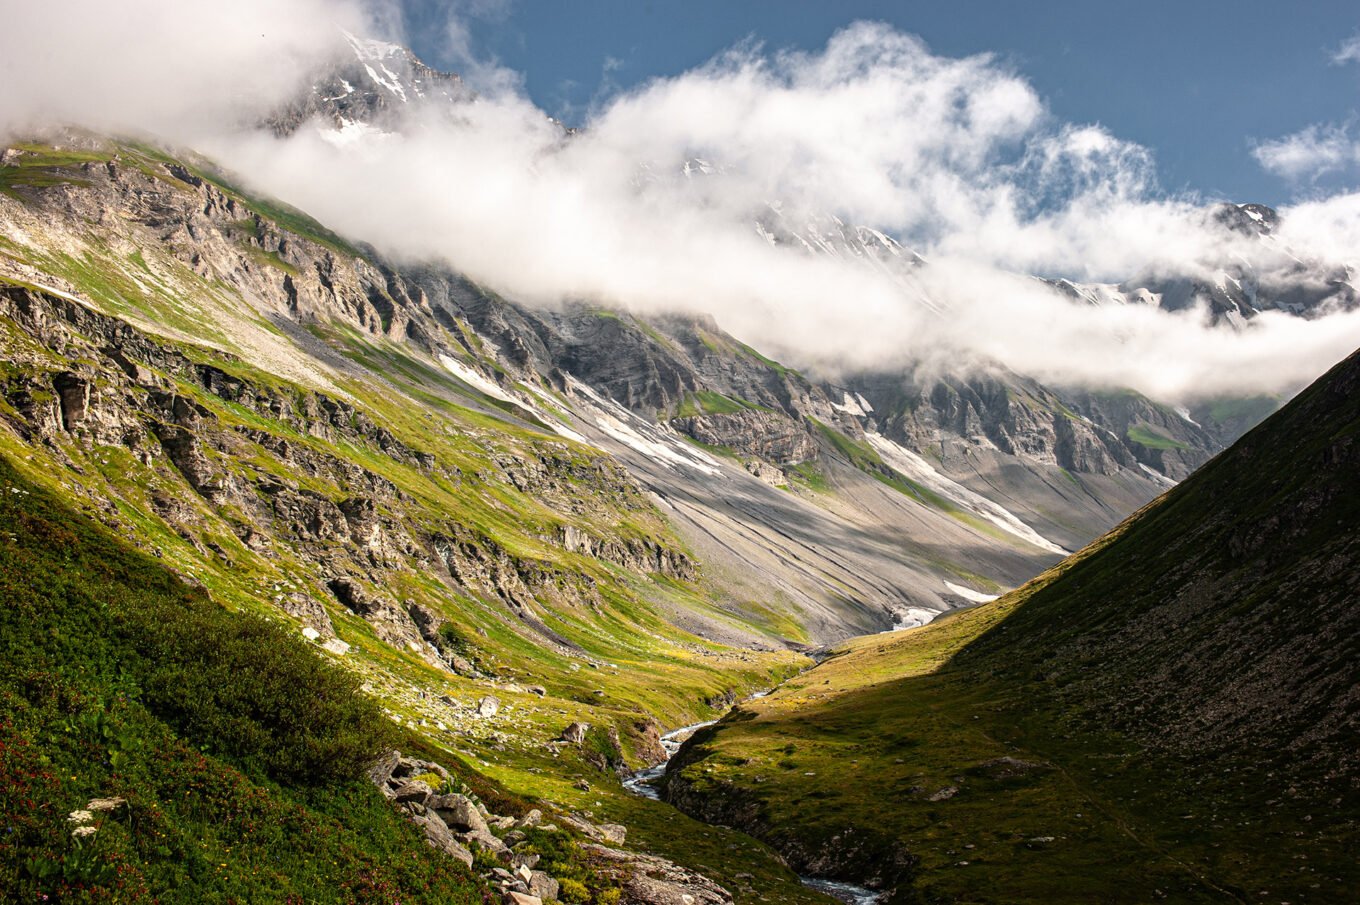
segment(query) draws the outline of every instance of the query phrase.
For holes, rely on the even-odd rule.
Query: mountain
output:
[[[774,843],[803,871],[832,874],[894,890],[888,902],[1346,901],[1358,886],[1354,852],[1360,825],[1360,698],[1360,608],[1357,458],[1360,454],[1360,356],[1358,352],[1185,481],[1084,550],[1004,598],[938,620],[923,629],[857,640],[834,650],[829,660],[695,736],[673,761],[666,794],[685,811],[744,829]]]
[[[458,105],[474,100],[474,94],[456,74],[442,72],[427,66],[409,50],[397,44],[359,37],[344,31],[344,47],[331,64],[314,74],[308,88],[293,101],[265,117],[263,124],[278,136],[290,135],[305,124],[313,122],[324,123],[332,128],[335,140],[353,140],[372,130],[388,130],[398,127],[409,107],[434,108],[452,112]]]
[[[831,423],[851,441],[862,444],[877,433],[922,459],[913,470],[958,490],[949,503],[968,510],[978,495],[1043,538],[1042,549],[1076,549],[1210,457],[1273,407],[1271,400],[1224,400],[1190,414],[1126,393],[1092,393],[1072,388],[1046,387],[998,366],[974,368],[967,376],[920,377],[909,367],[895,373],[854,373],[832,380],[796,374],[806,386],[756,390],[749,400],[771,410],[760,418],[697,410],[692,418],[671,419],[671,427],[690,438],[759,459],[747,465],[775,481],[801,463],[822,435],[811,421]],[[671,328],[656,322],[634,330],[618,374],[597,375],[610,384],[595,387],[650,423],[679,411],[679,395],[704,392],[744,398],[765,376],[749,373],[759,363],[736,342],[700,348],[693,337],[721,332],[712,321],[692,327],[673,317],[666,322],[685,332],[675,343],[653,341]],[[616,338],[612,330],[595,331],[589,323],[567,324],[571,317],[498,299],[492,306],[476,300],[477,290],[445,285],[433,274],[429,297],[465,307],[463,315],[477,332],[494,338],[501,366],[551,379],[554,369],[590,368],[619,356],[621,349],[598,345]],[[275,132],[289,133],[305,125],[299,111],[318,111],[310,125],[335,141],[361,128],[386,131],[403,127],[391,113],[408,108],[394,97],[417,98],[431,78],[421,66],[408,67],[410,53],[389,45],[350,41],[350,57],[334,65],[350,73],[347,111],[337,109],[329,76],[319,78],[308,93],[271,121]],[[853,226],[825,213],[795,211],[773,202],[752,213],[752,227],[770,243],[810,254],[852,259],[889,275],[901,285],[905,298],[943,317],[948,312],[917,286],[915,272],[929,262],[877,230]],[[722,165],[693,158],[672,174],[639,162],[639,179],[649,182],[722,178]],[[431,101],[453,122],[472,96],[451,91]],[[401,59],[382,79],[362,78],[366,61],[378,54]],[[983,570],[982,577],[1006,585],[1008,573]],[[853,459],[877,472],[873,453]],[[637,321],[624,314],[620,336]],[[764,447],[768,431],[778,449]],[[564,143],[576,133],[562,127]],[[554,356],[571,354],[566,364]]]
[[[25,833],[19,845],[0,840],[0,887],[106,899],[120,880],[201,897],[221,864],[242,898],[392,899],[414,885],[452,899],[546,880],[493,874],[542,865],[567,901],[822,902],[768,848],[725,826],[706,826],[625,791],[619,774],[664,759],[663,729],[708,719],[804,670],[828,643],[925,622],[1023,583],[1189,474],[1275,406],[1275,400],[1226,399],[1190,412],[1129,393],[1053,387],[985,362],[960,377],[901,372],[822,375],[773,360],[703,315],[647,315],[581,303],[530,307],[443,266],[397,261],[242,183],[193,151],[55,128],[0,149],[0,467],[6,576],[39,575],[14,587],[3,615],[4,766],[14,778],[2,817]],[[402,47],[346,36],[347,47],[294,102],[259,118],[276,136],[316,127],[331,141],[361,141],[405,126],[407,108],[430,106],[455,120],[474,97],[456,76],[431,70]],[[770,205],[751,224],[768,241],[887,270],[909,291],[924,260],[883,233]],[[260,870],[281,830],[324,837],[304,860]],[[113,795],[129,815],[74,836],[66,816]],[[967,611],[903,639],[949,637],[1013,603]],[[202,809],[179,805],[179,780],[213,785]],[[998,654],[974,692],[1013,685]],[[181,753],[198,772],[153,775],[165,751]],[[843,869],[844,845],[829,843],[813,870]],[[705,179],[720,168],[695,160],[667,178]],[[192,884],[172,876],[183,851],[194,852]],[[214,827],[250,807],[260,821]],[[1126,665],[1117,646],[1103,646],[1101,661]],[[806,676],[770,701],[780,708]],[[853,662],[838,656],[811,677]],[[1119,681],[1153,682],[1130,668]]]
[[[592,851],[615,866],[585,867],[583,845],[622,840],[597,824],[627,826],[629,846],[679,897],[717,888],[752,889],[787,902],[819,902],[768,851],[743,837],[703,827],[623,791],[614,770],[658,760],[662,727],[707,717],[802,667],[809,627],[844,636],[853,624],[890,621],[889,611],[825,607],[820,623],[785,599],[727,595],[667,518],[672,506],[644,490],[621,464],[570,425],[626,449],[599,425],[704,479],[754,487],[787,505],[818,508],[646,422],[583,386],[514,380],[458,311],[439,304],[389,266],[294,210],[241,192],[194,160],[111,139],[69,135],[61,144],[9,148],[0,173],[0,317],[5,353],[0,409],[0,457],[12,471],[13,500],[58,499],[84,527],[76,538],[46,530],[24,542],[61,539],[46,566],[64,581],[84,581],[108,549],[86,535],[115,533],[180,594],[272,624],[259,653],[288,637],[293,655],[349,671],[375,716],[403,727],[402,742],[500,808],[499,840],[536,807],[565,834],[477,867],[480,872],[552,853],[553,877],[637,904],[652,894],[628,890],[636,854]],[[80,673],[83,651],[100,656],[98,686],[116,689],[124,644],[198,659],[227,697],[238,689],[217,670],[216,634],[199,638],[171,606],[143,624],[148,640],[109,638],[107,658],[70,627],[51,655],[52,668]],[[255,832],[283,833],[292,795],[327,801],[321,813],[350,834],[381,823],[389,858],[409,858],[411,838],[368,793],[348,821],[337,789],[355,787],[317,773],[262,812]],[[60,799],[123,797],[145,815],[164,801],[91,754]],[[351,846],[336,871],[239,883],[243,898],[269,898],[293,888],[338,901],[362,858]],[[462,840],[384,778],[383,786],[438,849],[459,857],[490,839]],[[81,859],[63,811],[46,808],[33,824],[54,859]],[[24,866],[35,848],[0,848],[0,860],[29,888],[52,894],[66,875]],[[23,725],[35,764],[69,757],[49,747],[69,712],[58,710]],[[212,715],[185,725],[164,700],[176,737],[196,751],[235,731]],[[265,684],[305,713],[328,714],[285,667]],[[222,765],[259,783],[276,781],[251,755],[224,751]],[[276,696],[263,703],[242,690],[238,705],[269,723],[291,719]],[[222,871],[251,872],[256,850],[222,841]],[[389,892],[424,882],[422,871],[367,874]],[[18,505],[5,510],[5,531],[23,539],[34,515]],[[117,621],[123,598],[90,593],[90,613]],[[502,303],[447,273],[439,278],[496,311]],[[454,873],[430,892],[485,888],[483,880]],[[63,598],[45,584],[30,589],[45,611],[63,612]],[[108,892],[108,875],[71,874],[72,888]],[[176,824],[176,839],[204,832],[195,819]],[[704,879],[676,867],[667,857],[705,865]],[[102,623],[71,613],[82,631],[102,636]],[[586,425],[568,410],[588,403],[599,417]],[[36,694],[26,674],[10,676],[19,693]],[[171,883],[157,869],[143,874],[157,891]],[[23,810],[23,796],[6,799],[6,818]],[[143,753],[175,751],[158,735]],[[145,857],[141,837],[118,857]],[[104,724],[91,714],[88,738],[100,739]],[[5,612],[23,631],[33,629],[19,610]],[[1016,575],[1035,559],[1010,553]],[[22,631],[6,639],[6,651],[25,647]],[[277,836],[259,835],[263,859]],[[232,807],[234,792],[210,806]]]
[[[1071,299],[1094,305],[1143,304],[1177,312],[1201,304],[1213,321],[1240,327],[1263,311],[1277,311],[1303,317],[1315,317],[1332,310],[1354,310],[1360,302],[1356,271],[1349,265],[1301,259],[1297,251],[1282,243],[1276,233],[1280,222],[1278,211],[1261,204],[1221,204],[1209,210],[1207,219],[1226,236],[1235,234],[1253,239],[1257,243],[1251,259],[1235,256],[1213,273],[1210,279],[1191,276],[1166,276],[1131,279],[1119,284],[1086,284],[1055,278],[1044,282]]]

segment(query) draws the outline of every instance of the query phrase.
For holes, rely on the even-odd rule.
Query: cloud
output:
[[[393,0],[387,8],[395,10],[405,21],[405,30],[411,32],[416,29],[439,33],[443,40],[436,43],[440,63],[458,72],[468,86],[483,95],[497,97],[519,93],[523,90],[524,75],[504,66],[495,55],[484,51],[475,37],[475,26],[501,26],[507,21],[514,6],[513,0],[407,0],[398,7]]]
[[[1260,164],[1268,170],[1292,181],[1316,179],[1327,174],[1347,171],[1360,166],[1360,139],[1353,135],[1349,126],[1327,125],[1313,125],[1280,139],[1262,142],[1252,152]]]
[[[1334,64],[1341,65],[1349,63],[1360,63],[1360,33],[1342,43],[1338,49],[1331,56],[1331,60]]]
[[[311,71],[341,48],[339,28],[370,33],[384,29],[382,9],[353,0],[242,0],[230,3],[171,3],[164,0],[64,0],[58,3],[23,4],[5,11],[0,44],[0,127],[42,122],[75,122],[94,128],[136,128],[182,136],[238,122],[295,94]]]
[[[1360,170],[1360,137],[1352,133],[1356,122],[1354,117],[1346,123],[1314,124],[1281,138],[1261,142],[1253,148],[1253,155],[1265,169],[1295,183],[1314,182],[1326,176]],[[1329,55],[1332,65],[1360,63],[1360,33],[1348,39]]]
[[[319,123],[284,139],[230,127],[205,140],[193,93],[205,91],[214,110],[222,105],[208,75],[270,64],[242,28],[228,33],[233,50],[207,52],[203,70],[166,83],[163,116],[143,103],[113,105],[107,118],[181,137],[187,134],[258,186],[400,260],[446,263],[508,296],[541,305],[578,298],[644,312],[705,312],[755,346],[795,363],[833,371],[856,367],[959,369],[997,363],[1056,382],[1131,387],[1170,401],[1220,393],[1292,391],[1360,343],[1360,315],[1336,314],[1315,320],[1265,314],[1238,331],[1208,326],[1199,310],[1172,314],[1149,305],[1077,305],[1023,273],[1108,281],[1170,275],[1217,281],[1225,261],[1246,261],[1267,278],[1333,252],[1354,258],[1360,205],[1340,198],[1289,212],[1275,245],[1215,225],[1200,197],[1169,197],[1158,190],[1153,154],[1099,126],[1057,122],[1027,80],[992,55],[945,58],[916,38],[876,23],[857,23],[835,34],[819,52],[781,52],[746,43],[693,70],[597,101],[581,132],[570,136],[524,97],[514,76],[492,80],[497,89],[449,114],[412,109],[419,121],[382,140],[337,145]],[[828,236],[860,225],[897,236],[930,259],[925,268],[868,261]],[[316,54],[302,24],[311,16],[380,18],[372,9],[300,0],[286,14],[291,77]],[[98,75],[96,64],[63,53],[67,87]],[[20,76],[24,104],[53,93]],[[95,109],[85,102],[59,107],[61,117],[77,120]],[[772,243],[756,221],[778,225],[788,241]],[[82,46],[100,60],[97,35],[85,35]]]

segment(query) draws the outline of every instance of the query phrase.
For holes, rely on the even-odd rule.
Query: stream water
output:
[[[710,720],[679,728],[662,736],[660,740],[667,759],[656,765],[633,773],[623,780],[623,787],[634,794],[654,800],[660,800],[657,784],[664,774],[669,760],[697,730],[716,724],[717,720]],[[849,905],[878,905],[881,895],[868,889],[850,884],[823,878],[800,876],[800,881],[805,885]],[[751,696],[755,698],[763,697],[769,692],[764,692]]]
[[[820,878],[800,876],[800,881],[806,886],[820,892],[848,905],[877,905],[881,900],[881,894],[868,889],[844,882]]]
[[[623,780],[623,786],[629,791],[637,795],[654,800],[660,800],[657,784],[664,774],[669,760],[692,734],[700,729],[716,724],[716,719],[686,726],[663,735],[660,740],[662,746],[666,753],[666,759],[655,765],[633,773]]]

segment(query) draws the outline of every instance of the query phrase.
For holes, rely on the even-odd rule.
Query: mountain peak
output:
[[[359,36],[341,29],[349,53],[344,53],[315,73],[307,89],[292,101],[265,118],[263,125],[279,137],[291,135],[306,122],[317,120],[346,134],[359,126],[381,131],[395,130],[404,110],[412,106],[425,104],[448,107],[471,101],[474,96],[458,74],[441,71],[428,66],[406,47],[390,42]]]

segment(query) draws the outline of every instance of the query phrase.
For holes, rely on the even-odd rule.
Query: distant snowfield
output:
[[[444,368],[461,381],[490,397],[516,405],[533,415],[561,436],[586,445],[591,445],[584,436],[561,423],[560,419],[551,415],[539,408],[530,400],[522,394],[512,394],[474,369],[446,355],[440,354],[439,359]]]
[[[323,140],[336,147],[341,147],[359,144],[366,141],[375,141],[393,138],[393,135],[364,122],[342,119],[340,128],[319,128],[318,133]]]
[[[863,397],[857,394],[853,396],[848,392],[844,392],[842,404],[831,403],[832,408],[840,412],[860,417],[865,417],[874,410]]]
[[[616,441],[644,455],[666,468],[684,467],[709,476],[722,476],[721,463],[705,453],[688,445],[674,431],[663,425],[654,425],[574,378],[568,377],[569,386],[600,430]]]
[[[948,590],[955,595],[975,603],[986,603],[998,599],[998,595],[990,595],[961,586],[948,581],[943,582]]]
[[[924,458],[875,432],[866,432],[866,438],[888,465],[908,478],[1012,535],[1049,552],[1066,556],[1070,551],[1048,540],[1006,509],[936,471]]]

